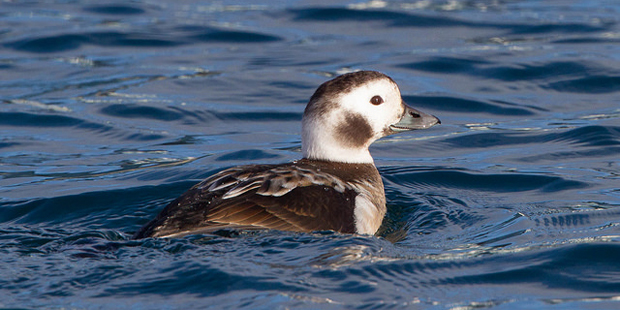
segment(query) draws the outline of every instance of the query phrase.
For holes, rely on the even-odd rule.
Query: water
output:
[[[0,307],[27,309],[341,309],[453,309],[620,308],[620,168],[620,5],[615,1],[456,1],[283,1],[257,2],[141,1],[104,3],[95,1],[3,1],[0,10]],[[333,75],[358,69],[373,69],[387,73],[398,82],[408,104],[441,117],[441,127],[393,136],[375,143],[371,151],[384,178],[389,211],[377,238],[321,232],[311,234],[273,231],[196,236],[167,240],[133,240],[129,237],[169,202],[200,180],[224,168],[240,164],[285,162],[300,158],[300,120],[305,103],[316,87]]]

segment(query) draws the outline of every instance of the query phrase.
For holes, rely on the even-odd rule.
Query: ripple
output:
[[[475,27],[498,28],[503,28],[508,27],[501,24],[482,22],[471,22],[448,17],[436,16],[398,12],[387,10],[380,10],[376,9],[366,10],[362,10],[346,8],[322,8],[317,8],[295,9],[287,11],[294,16],[292,20],[299,21],[343,22],[348,21],[358,22],[379,21],[385,22],[389,25],[395,27],[419,27],[424,28],[439,27]]]
[[[22,201],[9,201],[0,203],[0,223],[18,223],[33,226],[44,224],[50,227],[63,227],[70,223],[74,228],[83,227],[106,229],[116,229],[130,227],[139,228],[142,223],[147,209],[150,216],[165,203],[180,194],[196,182],[190,181],[182,181],[173,184],[156,187],[150,186],[135,188],[93,192],[49,198],[41,198]]]
[[[444,142],[463,148],[483,148],[504,145],[533,144],[552,142],[567,142],[579,146],[614,146],[620,144],[620,127],[610,126],[585,126],[558,133],[556,132],[539,134],[518,132],[512,133],[505,133],[501,132],[489,133],[476,133],[445,139]]]
[[[564,92],[579,93],[594,94],[611,93],[620,91],[620,75],[595,75],[549,83],[547,87],[554,90]]]
[[[545,23],[538,25],[520,25],[517,27],[512,28],[510,32],[513,34],[539,34],[562,33],[584,33],[601,32],[605,31],[614,25],[613,23],[608,23],[600,26],[596,26],[590,25],[583,23]]]
[[[31,38],[23,39],[3,44],[4,46],[15,50],[36,53],[50,53],[61,52],[79,49],[82,45],[113,46],[154,47],[171,47],[198,42],[229,43],[262,43],[280,41],[280,37],[276,36],[247,31],[210,28],[202,28],[198,30],[194,27],[190,28],[179,28],[186,32],[173,31],[179,35],[173,36],[163,36],[159,33],[154,31],[153,33],[131,32],[126,33],[117,31],[96,32],[73,34],[60,34],[43,37]]]
[[[85,125],[87,122],[73,117],[62,115],[56,115],[52,114],[48,115],[44,114],[36,114],[17,112],[0,112],[0,125],[23,127],[68,127],[81,125]]]
[[[407,102],[417,107],[417,106],[444,111],[467,113],[484,113],[496,115],[515,116],[517,117],[534,115],[536,113],[512,103],[497,101],[490,103],[474,100],[454,97],[440,96],[403,96],[403,99]]]
[[[294,16],[293,19],[297,21],[332,21],[330,22],[339,21],[367,21],[371,20],[390,21],[397,21],[409,18],[413,16],[409,14],[384,10],[360,10],[344,8],[308,8],[304,9],[295,9],[287,11]]]
[[[88,44],[104,46],[129,46],[152,47],[162,47],[180,45],[182,41],[169,40],[157,38],[155,35],[139,34],[128,34],[120,32],[108,31],[110,32],[98,32],[82,34],[64,34],[45,37],[23,39],[9,43],[3,44],[7,47],[22,51],[37,53],[49,53],[60,52],[78,49],[84,44]]]
[[[159,271],[149,279],[142,279],[138,282],[133,283],[129,281],[114,288],[109,288],[97,297],[114,296],[130,296],[136,294],[144,294],[171,295],[183,293],[184,294],[195,294],[199,296],[216,296],[228,292],[233,288],[240,291],[247,290],[301,292],[300,288],[275,281],[273,277],[255,276],[244,274],[235,274],[226,270],[222,270],[214,266],[187,261],[181,261],[166,270]],[[170,279],[178,279],[181,281],[170,281]]]
[[[288,10],[294,21],[340,22],[383,22],[392,27],[440,28],[449,27],[462,27],[496,29],[506,30],[511,35],[551,35],[559,33],[592,33],[609,31],[615,26],[615,22],[602,23],[596,26],[585,23],[575,23],[541,22],[537,24],[525,23],[490,22],[477,20],[471,21],[443,16],[398,12],[387,9],[361,9],[333,7],[311,7],[309,8]]]
[[[540,298],[549,298],[549,294],[562,294],[567,290],[572,292],[574,298],[589,296],[590,291],[600,294],[604,298],[617,293],[620,283],[617,279],[620,270],[614,261],[620,258],[620,246],[609,243],[594,243],[561,246],[545,249],[491,256],[483,255],[465,261],[459,260],[423,260],[413,261],[399,260],[359,266],[347,273],[349,282],[366,283],[383,283],[381,287],[375,287],[375,291],[382,291],[388,295],[392,291],[397,290],[421,296],[451,295],[454,290],[469,291],[468,287],[477,287],[486,289],[486,294],[476,292],[472,299],[479,301],[474,309],[485,303],[489,291],[493,291],[493,300],[488,300],[489,306],[505,303],[509,304],[525,296],[536,296]],[[451,306],[469,304],[456,297]],[[546,289],[541,291],[537,287],[541,285]],[[498,268],[488,268],[489,264]]]
[[[0,63],[0,70],[8,70],[15,69],[15,66],[10,64],[2,63]]]
[[[486,65],[491,63],[489,62],[474,58],[465,58],[447,57],[430,57],[423,61],[419,61],[397,65],[400,67],[435,73],[466,73],[475,70],[480,65]]]
[[[254,161],[264,159],[277,158],[281,155],[273,154],[260,150],[242,150],[238,151],[219,156],[214,160],[219,161],[242,160],[249,160]]]
[[[544,154],[528,156],[523,156],[517,159],[518,161],[525,162],[550,161],[556,161],[564,160],[582,158],[612,157],[620,153],[620,147],[606,147],[604,148],[600,148],[588,150],[580,151],[566,151],[552,152]]]
[[[529,191],[536,190],[543,192],[552,192],[569,190],[588,187],[588,183],[577,181],[567,180],[563,178],[543,175],[510,173],[511,174],[487,174],[483,175],[457,171],[446,171],[412,172],[405,170],[399,172],[394,172],[385,178],[396,183],[413,185],[417,184],[424,185],[429,185],[435,187],[443,187],[495,192],[497,193]]]
[[[486,272],[449,278],[442,281],[445,285],[472,284],[538,283],[551,288],[578,288],[586,291],[602,293],[616,293],[620,288],[620,282],[617,277],[620,273],[615,261],[620,258],[620,246],[613,244],[603,243],[601,244],[587,244],[567,246],[559,249],[549,250],[538,253],[530,253],[513,257],[498,257],[495,262],[500,265],[510,262],[518,258],[527,263],[518,268],[513,267],[508,270]],[[590,266],[597,265],[596,271]],[[533,255],[537,255],[536,259]]]
[[[578,37],[576,38],[570,38],[554,40],[553,43],[556,44],[583,44],[587,45],[592,44],[616,44],[620,43],[620,39],[614,38],[609,38],[601,37],[603,38],[581,37],[583,38]]]
[[[576,144],[581,144],[587,146],[607,146],[620,145],[620,127],[612,126],[586,126],[574,129],[573,129],[566,132],[549,136],[552,140],[559,141],[570,141]]]
[[[541,64],[535,64],[531,65],[525,64],[516,64],[512,67],[502,66],[497,66],[493,68],[479,70],[479,75],[491,79],[497,79],[508,82],[513,81],[518,81],[538,79],[543,79],[556,78],[568,75],[580,75],[587,74],[595,69],[591,66],[587,66],[584,64],[571,61],[554,61]]]
[[[190,39],[200,41],[207,42],[230,43],[262,43],[282,41],[282,38],[277,36],[246,31],[232,30],[225,30],[209,28],[205,28],[197,31],[193,28],[193,34],[188,36]]]
[[[22,143],[16,142],[0,142],[0,149],[3,148],[11,148],[22,145]]]
[[[101,14],[110,15],[137,15],[145,13],[145,10],[138,7],[123,5],[99,5],[97,6],[92,6],[84,8],[85,11]]]
[[[520,81],[559,79],[566,76],[580,76],[587,75],[597,72],[603,72],[607,70],[597,65],[586,62],[564,61],[553,61],[534,64],[523,64],[499,65],[474,58],[438,57],[431,57],[426,60],[403,64],[400,64],[399,67],[434,73],[436,72],[447,73],[459,73],[507,82]]]
[[[106,115],[125,118],[142,118],[163,121],[175,121],[183,118],[183,115],[173,110],[154,107],[141,106],[134,104],[113,104],[101,109],[100,112]]]
[[[253,112],[221,112],[211,111],[210,113],[214,115],[217,119],[222,120],[241,120],[250,122],[254,121],[258,122],[263,121],[300,121],[302,117],[302,113],[285,112],[277,111],[269,111],[263,112],[259,111]]]

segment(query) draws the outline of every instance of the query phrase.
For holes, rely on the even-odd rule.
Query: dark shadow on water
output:
[[[205,30],[193,35],[189,36],[190,39],[200,41],[207,42],[230,43],[260,43],[275,42],[283,40],[280,37],[271,35],[250,32],[240,31],[221,30],[209,29],[210,30]]]
[[[0,149],[5,148],[12,148],[17,146],[22,145],[22,143],[14,142],[0,142]]]
[[[394,27],[442,28],[447,27],[458,27],[485,28],[507,30],[508,34],[517,35],[534,35],[558,33],[589,33],[609,31],[614,27],[615,23],[611,22],[595,26],[585,23],[546,23],[534,25],[525,23],[494,23],[479,20],[475,22],[443,16],[397,12],[389,10],[375,9],[370,9],[362,10],[337,7],[311,7],[302,9],[291,9],[286,12],[292,15],[293,20],[299,22],[307,22],[311,21],[320,22],[384,22],[388,25]]]
[[[491,64],[490,62],[475,58],[463,58],[447,57],[431,57],[425,60],[397,65],[402,68],[418,70],[433,73],[465,73],[475,71],[478,66]]]
[[[519,289],[511,294],[508,298],[519,298],[521,294],[532,296],[531,290],[536,290],[540,287],[544,287],[543,295],[538,297],[552,299],[555,294],[562,296],[568,291],[575,293],[574,298],[591,297],[591,293],[602,294],[596,297],[607,297],[614,296],[620,288],[620,283],[617,276],[620,272],[617,262],[620,257],[620,246],[612,243],[591,243],[587,244],[570,244],[540,249],[533,249],[506,254],[484,255],[467,259],[411,260],[399,260],[392,262],[381,262],[365,266],[356,273],[359,279],[375,279],[388,282],[397,287],[413,289],[419,291],[431,287],[437,290],[450,290],[461,291],[470,286],[492,290],[497,289],[500,285],[504,290]],[[529,291],[522,288],[528,287]]]
[[[183,118],[183,115],[169,109],[153,107],[141,106],[134,104],[114,104],[103,108],[100,111],[102,114],[115,117],[130,118],[139,118],[152,119],[162,121],[175,121]]]
[[[130,15],[137,15],[145,13],[145,10],[134,6],[122,5],[99,5],[95,6],[92,6],[84,8],[84,11],[101,14],[110,15],[119,15],[123,16]]]
[[[35,114],[19,112],[0,112],[0,126],[30,127],[67,127],[83,125],[87,123],[87,122],[73,117],[53,114]]]
[[[606,44],[616,44],[620,43],[620,39],[609,38],[593,37],[584,37],[582,38],[571,38],[555,40],[551,43],[558,44],[579,44],[592,45],[601,44],[599,45]]]
[[[550,24],[530,25],[523,24],[513,28],[509,31],[513,34],[528,34],[533,35],[537,34],[560,33],[568,33],[572,34],[577,33],[586,33],[606,31],[608,29],[612,28],[616,23],[604,23],[600,26],[596,26],[590,25],[586,23],[549,23]]]
[[[620,75],[593,75],[580,78],[571,79],[550,83],[546,86],[549,88],[557,91],[574,93],[597,94],[620,92]]]
[[[116,296],[130,296],[138,294],[170,295],[183,294],[193,294],[199,296],[214,296],[235,291],[251,290],[256,291],[272,291],[303,292],[303,288],[280,282],[278,278],[267,276],[255,276],[247,274],[236,274],[230,270],[220,270],[215,266],[200,264],[189,261],[183,261],[172,265],[168,269],[159,271],[158,275],[153,275],[149,278],[143,278],[138,282],[121,284],[114,288],[109,288],[97,297]]]
[[[561,248],[551,250],[530,252],[506,256],[498,256],[487,259],[486,263],[496,266],[511,265],[510,270],[485,272],[474,275],[470,275],[450,277],[439,281],[440,284],[451,286],[481,284],[509,284],[514,283],[543,285],[549,288],[558,288],[576,291],[584,291],[602,293],[617,293],[620,289],[620,282],[617,277],[620,272],[617,262],[620,258],[620,246],[616,244],[604,243],[591,243],[565,246]],[[528,262],[519,265],[517,261]]]
[[[158,213],[166,204],[194,185],[197,181],[182,181],[166,185],[137,187],[128,189],[91,192],[74,195],[28,200],[20,202],[6,202],[0,204],[0,223],[17,223],[30,225],[43,224],[49,226],[70,224],[75,227],[95,225],[98,227],[107,229],[128,230],[139,228]]]
[[[537,155],[527,156],[523,156],[517,159],[519,161],[532,163],[538,161],[555,161],[571,159],[580,158],[592,158],[612,156],[620,154],[620,147],[606,147],[602,148],[590,149],[585,150],[575,151],[564,151],[554,152]]]
[[[159,38],[156,34],[148,35],[150,34],[127,33],[108,31],[110,32],[96,32],[81,34],[61,34],[44,37],[24,39],[4,44],[4,46],[17,50],[36,53],[48,53],[68,51],[78,49],[84,44],[88,44],[102,46],[115,46],[120,47],[124,46],[143,47],[168,47],[175,46],[185,43],[180,40],[174,40]]]
[[[399,67],[433,73],[458,73],[508,82],[518,81],[555,80],[568,77],[586,76],[600,72],[605,72],[609,70],[592,63],[571,61],[552,61],[534,64],[518,64],[500,65],[491,63],[487,61],[475,58],[435,57],[427,58],[429,59],[399,65]],[[604,79],[600,81],[596,80],[593,82],[603,82],[603,85],[613,84],[614,80],[606,80]],[[607,86],[603,86],[602,89],[608,89],[611,85]],[[597,88],[594,86],[595,93]],[[584,88],[583,92],[587,92]]]
[[[199,42],[214,43],[264,43],[280,41],[280,37],[271,35],[244,31],[223,30],[214,28],[203,28],[197,30],[193,29],[188,32],[180,32],[176,30],[167,31],[172,34],[166,35],[161,34],[168,32],[161,30],[154,30],[150,33],[109,31],[105,32],[95,32],[72,34],[59,34],[42,37],[24,39],[2,44],[6,47],[21,51],[36,53],[51,53],[75,50],[86,44],[107,47],[129,47],[160,48],[191,44]]]
[[[434,27],[447,27],[470,26],[475,26],[475,24],[446,17],[440,17],[428,16],[396,12],[385,10],[359,10],[343,8],[309,8],[305,9],[297,9],[287,11],[292,14],[295,21],[311,21],[334,22],[344,22],[346,21],[359,22],[379,21],[386,22],[393,26],[410,27],[423,27],[427,28]],[[499,24],[494,26],[501,27]]]
[[[403,96],[404,101],[416,107],[430,108],[431,109],[445,111],[467,113],[482,113],[496,115],[521,117],[535,115],[535,113],[529,110],[545,110],[543,109],[519,106],[511,103],[499,101],[489,102],[489,103],[471,99],[443,96]]]
[[[120,129],[110,126],[84,120],[69,116],[54,114],[38,114],[19,112],[0,112],[0,127],[10,127],[50,128],[56,130],[66,130],[70,131],[81,130],[99,135],[109,136],[113,135],[121,139],[137,141],[148,141],[164,139],[165,135],[150,133],[136,133],[133,131]],[[119,105],[118,107],[104,108],[103,114],[109,113],[111,116],[137,118],[150,118],[160,120],[170,120],[171,116],[175,113],[154,108],[144,108],[126,107]]]
[[[542,175],[510,173],[506,174],[487,174],[483,175],[459,171],[448,171],[444,170],[411,172],[404,170],[400,172],[392,171],[390,175],[384,175],[385,178],[397,184],[413,184],[428,185],[432,187],[454,188],[497,193],[507,193],[529,191],[555,192],[589,187],[588,183],[564,179],[560,177]]]
[[[271,111],[263,112],[255,111],[257,112],[222,112],[210,111],[210,113],[220,120],[240,120],[249,122],[254,121],[260,122],[261,121],[301,121],[302,113],[286,112]]]
[[[506,133],[502,132],[469,134],[443,140],[445,142],[459,148],[487,148],[505,145],[532,144],[542,144],[552,142],[568,142],[577,146],[615,146],[620,145],[620,127],[608,126],[586,126],[561,132],[556,132],[537,134],[530,133],[512,132]]]
[[[217,161],[243,160],[248,160],[248,163],[253,162],[257,160],[264,159],[278,158],[281,155],[273,154],[260,150],[242,150],[239,151],[228,153],[220,156],[215,159]]]

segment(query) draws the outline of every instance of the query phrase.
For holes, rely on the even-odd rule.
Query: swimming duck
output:
[[[208,233],[223,229],[272,229],[304,232],[330,230],[344,233],[375,234],[381,224],[386,211],[386,201],[382,179],[369,152],[369,146],[379,138],[405,131],[428,128],[440,123],[439,119],[410,107],[402,100],[398,86],[390,77],[375,71],[360,71],[341,75],[322,84],[311,97],[305,109],[302,120],[302,159],[289,163],[270,165],[247,165],[226,169],[202,181],[165,207],[157,217],[143,227],[135,234],[134,238],[157,237],[178,237],[190,234]]]

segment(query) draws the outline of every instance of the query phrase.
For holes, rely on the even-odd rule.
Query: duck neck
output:
[[[337,142],[333,141],[330,139],[324,139],[316,140],[305,136],[302,143],[302,153],[303,157],[308,159],[334,162],[351,163],[359,163],[374,164],[373,159],[367,147],[355,149],[356,148],[344,148]],[[319,143],[316,141],[322,141]]]

